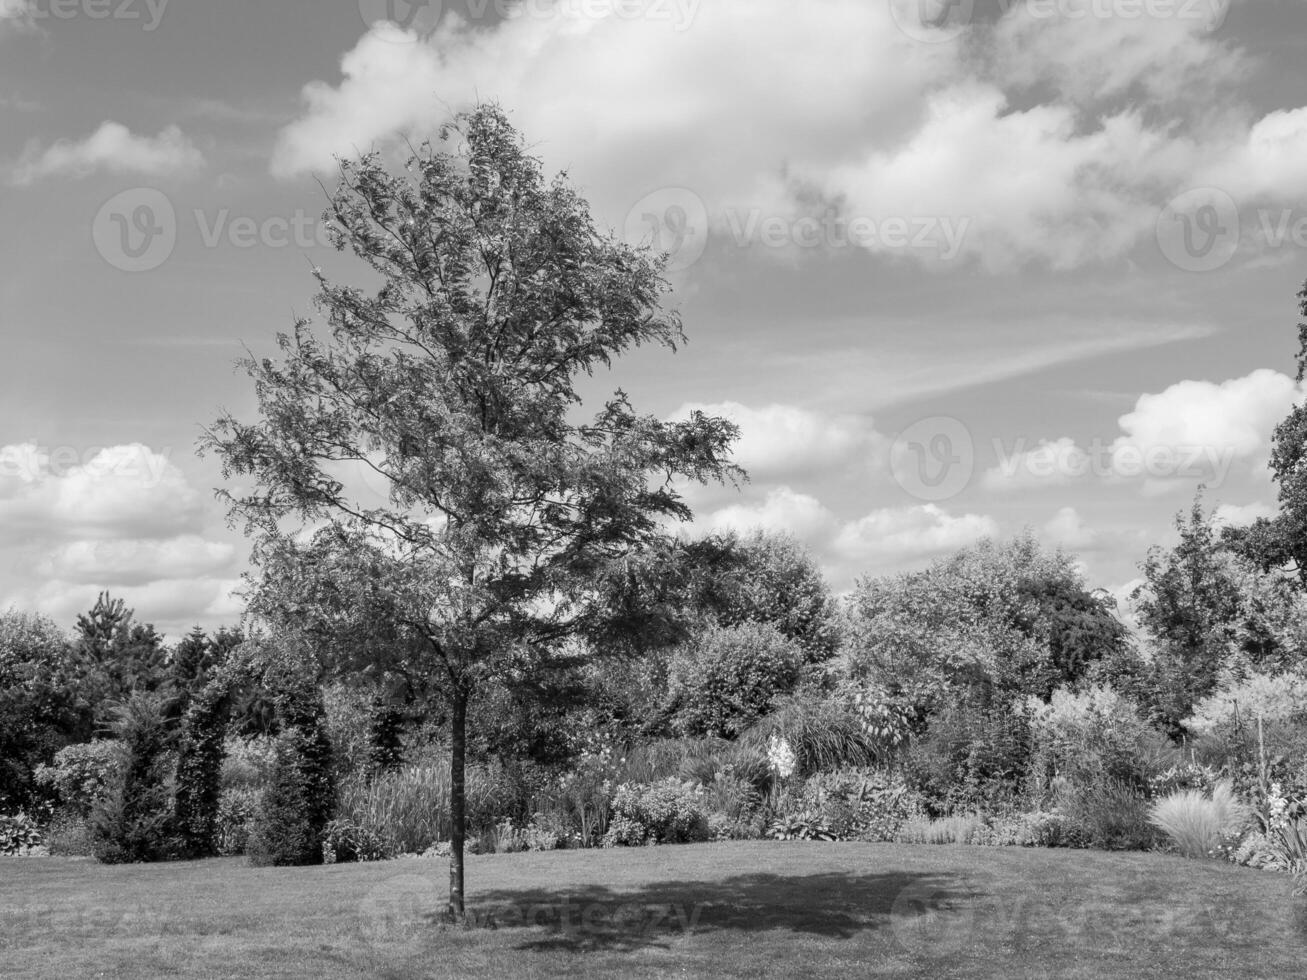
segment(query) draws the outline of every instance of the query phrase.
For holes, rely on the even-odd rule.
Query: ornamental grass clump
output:
[[[1170,839],[1179,853],[1188,858],[1200,858],[1216,856],[1224,844],[1238,837],[1250,822],[1251,810],[1237,798],[1230,781],[1224,780],[1216,783],[1209,798],[1198,790],[1186,790],[1173,793],[1154,804],[1149,810],[1149,822],[1163,831]]]

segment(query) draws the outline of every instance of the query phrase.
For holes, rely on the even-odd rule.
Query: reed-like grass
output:
[[[836,701],[796,696],[754,725],[740,740],[743,744],[764,752],[773,733],[786,739],[796,756],[796,772],[801,776],[841,769],[873,766],[880,760],[880,749],[864,731],[860,721],[848,708]]]
[[[1188,790],[1175,792],[1154,804],[1149,810],[1149,822],[1167,834],[1179,852],[1187,858],[1211,857],[1223,838],[1235,835],[1249,822],[1252,811],[1236,797],[1229,780],[1219,782],[1213,789],[1210,798],[1198,790]]]
[[[935,819],[924,817],[909,818],[900,828],[896,838],[902,843],[921,844],[976,844],[985,843],[988,829],[985,819],[979,814],[949,816]]]

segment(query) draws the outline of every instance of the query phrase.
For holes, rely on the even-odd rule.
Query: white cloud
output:
[[[0,447],[0,541],[58,540],[165,537],[195,529],[201,516],[201,497],[165,453],[158,453],[139,443],[79,451],[68,447],[50,449],[27,443]]]
[[[155,177],[191,173],[201,169],[205,162],[202,154],[177,126],[168,126],[154,137],[136,135],[119,123],[107,120],[93,133],[79,141],[61,140],[43,149],[37,142],[30,143],[9,175],[10,183],[20,186],[28,185],[40,179],[53,176],[84,178],[100,170],[116,175],[129,174]]]
[[[1243,505],[1221,504],[1216,507],[1213,516],[1213,523],[1219,526],[1243,527],[1250,525],[1260,518],[1274,518],[1277,509],[1270,505],[1259,501],[1255,501]]]
[[[731,530],[743,534],[755,529],[779,532],[789,532],[801,540],[812,543],[826,539],[838,524],[835,516],[815,498],[783,486],[769,490],[764,500],[751,503],[734,504],[714,511],[695,521],[695,528],[699,533]]]
[[[1133,410],[1117,419],[1121,432],[1109,441],[1100,438],[1083,447],[1068,437],[1042,441],[1029,451],[1019,444],[1014,451],[1001,454],[999,462],[984,473],[983,483],[988,489],[1023,489],[1059,486],[1080,480],[1141,481],[1144,492],[1154,494],[1203,481],[1214,487],[1223,484],[1236,464],[1243,464],[1251,472],[1263,478],[1273,429],[1304,396],[1304,387],[1285,375],[1269,369],[1258,369],[1245,376],[1218,383],[1186,379],[1159,392],[1140,395]]]
[[[500,99],[550,168],[568,168],[609,223],[620,226],[630,205],[657,188],[685,187],[700,195],[719,234],[752,212],[789,221],[837,209],[844,221],[871,221],[877,231],[856,237],[870,250],[933,262],[945,256],[944,241],[996,272],[1035,262],[1062,270],[1119,257],[1152,238],[1161,204],[1193,185],[1215,181],[1250,207],[1262,199],[1298,193],[1307,181],[1299,162],[1307,135],[1307,109],[1275,112],[1257,121],[1234,93],[1251,62],[1227,37],[1208,31],[1206,19],[1183,16],[1078,17],[1077,0],[1048,5],[1056,16],[1035,16],[1033,4],[1012,4],[996,26],[974,26],[960,44],[914,42],[894,23],[888,3],[819,0],[797,7],[785,0],[723,0],[697,8],[688,31],[656,18],[607,16],[573,3],[473,30],[450,14],[428,40],[377,24],[342,58],[340,83],[314,82],[304,88],[305,113],[281,132],[272,161],[275,175],[331,168],[334,155],[393,144],[400,133],[421,137],[474,97]],[[922,248],[884,240],[891,220],[923,233]],[[722,59],[722,50],[749,51],[749,58]]]
[[[182,535],[171,539],[153,540],[127,539],[81,540],[57,546],[36,569],[38,574],[71,583],[105,586],[142,585],[165,580],[198,578],[230,571],[236,555],[236,547],[230,543],[211,541],[197,535]]]
[[[1136,447],[1144,453],[1171,448],[1180,454],[1199,450],[1217,466],[1228,466],[1229,462],[1267,455],[1273,429],[1303,397],[1303,387],[1287,376],[1270,369],[1258,369],[1243,377],[1218,383],[1190,380],[1175,383],[1160,393],[1141,395],[1132,411],[1118,419],[1124,434],[1113,445],[1118,455],[1127,447]]]
[[[1083,551],[1093,549],[1098,543],[1098,534],[1086,526],[1083,520],[1074,507],[1068,506],[1060,508],[1057,512],[1043,527],[1043,534],[1045,538],[1058,547],[1071,551]]]
[[[835,416],[787,405],[773,404],[754,409],[733,401],[717,403],[685,403],[673,414],[672,419],[683,420],[696,410],[733,421],[740,428],[740,435],[733,447],[733,458],[753,479],[764,480],[815,472],[840,466],[864,468],[885,451],[886,439],[875,431],[870,420],[847,415]]]
[[[981,538],[998,536],[999,527],[992,517],[970,513],[954,517],[933,503],[907,507],[878,509],[843,526],[834,538],[833,549],[842,559],[867,565],[877,565],[952,552],[974,543]]]
[[[1013,490],[1065,486],[1083,478],[1088,472],[1087,454],[1069,436],[1053,440],[1042,440],[1032,449],[1023,449],[1020,441],[1010,451],[1000,446],[1000,457],[996,465],[987,470],[983,478],[983,485],[988,489],[1009,491]]]

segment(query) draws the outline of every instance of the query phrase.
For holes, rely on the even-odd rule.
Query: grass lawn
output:
[[[470,857],[468,871],[470,903],[487,923],[478,929],[440,925],[428,916],[446,894],[446,863],[419,859],[308,868],[257,869],[240,859],[119,867],[61,858],[0,859],[0,978],[325,977],[864,977],[1299,977],[1307,970],[1307,910],[1285,877],[1163,855],[982,847],[743,842],[671,847]]]

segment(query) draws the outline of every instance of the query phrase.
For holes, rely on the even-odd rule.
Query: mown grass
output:
[[[120,868],[58,858],[0,860],[0,976],[18,978],[118,977],[126,978],[473,977],[1135,977],[1166,978],[1299,976],[1307,957],[1307,913],[1285,877],[1167,855],[954,846],[738,842],[625,850],[475,856],[469,859],[470,902],[485,925],[476,929],[440,925],[430,914],[446,893],[444,862],[412,859],[373,864],[281,869],[251,868],[242,858]]]

